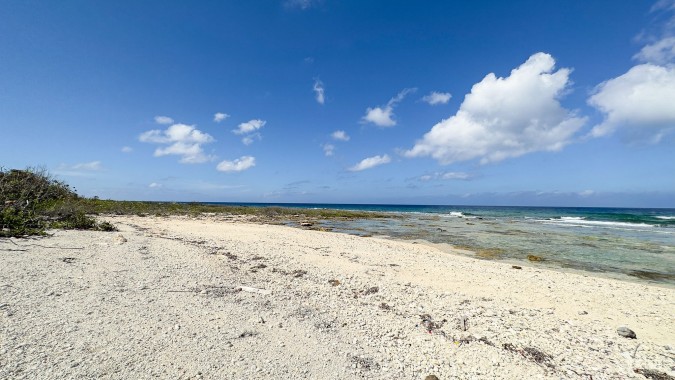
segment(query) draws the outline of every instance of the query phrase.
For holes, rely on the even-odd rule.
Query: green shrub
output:
[[[0,168],[0,236],[19,236],[44,234],[45,228],[83,229],[99,229],[95,220],[87,215],[86,210],[79,196],[67,184],[52,177],[43,168],[29,168],[25,170],[7,170]],[[110,225],[104,227],[109,229]]]

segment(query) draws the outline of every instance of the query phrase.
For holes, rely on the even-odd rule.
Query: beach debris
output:
[[[350,357],[350,361],[352,362],[352,368],[364,370],[368,370],[379,369],[380,365],[371,358],[363,356],[357,356],[355,355]]]
[[[544,261],[543,260],[543,258],[539,256],[533,255],[528,255],[527,257],[529,261],[536,262]]]
[[[578,315],[586,315],[589,313],[586,311],[582,310],[578,312]]]
[[[65,258],[61,258],[61,261],[68,264],[71,264],[76,261],[76,258],[70,257],[63,257]]]
[[[332,319],[334,320],[322,320],[315,323],[314,326],[316,328],[323,331],[328,331],[335,328],[338,324],[336,319]]]
[[[637,338],[636,333],[632,330],[629,328],[625,326],[621,326],[617,328],[617,333],[621,336],[626,338],[635,339]]]
[[[302,222],[301,221],[300,226],[306,227],[310,227],[313,226],[313,223],[309,222]]]
[[[420,317],[422,319],[422,323],[421,323],[425,330],[430,334],[435,330],[441,328],[447,320],[445,319],[439,322],[434,322],[432,317],[428,314],[424,314],[420,315]]]
[[[267,265],[261,263],[261,264],[256,265],[250,268],[250,271],[255,273],[256,271],[257,273],[258,269],[262,269],[267,268]]]
[[[263,295],[267,295],[271,294],[271,291],[265,289],[261,289],[252,287],[244,286],[242,286],[238,288],[242,291],[253,293],[261,294]]]
[[[519,354],[525,358],[535,362],[540,365],[544,365],[550,368],[554,368],[554,365],[551,363],[552,357],[549,355],[536,348],[532,347],[517,348],[517,347],[510,343],[506,343],[502,345],[502,348],[510,352]]]
[[[523,268],[520,266],[514,265],[513,264],[512,269],[519,269],[519,270]]]
[[[437,376],[433,375],[427,375],[424,380],[439,380],[439,378]]]
[[[382,302],[379,306],[380,309],[385,310],[390,310],[391,308],[391,306],[384,302]]]
[[[654,370],[646,369],[640,369],[636,368],[633,372],[640,374],[649,379],[662,380],[675,380],[675,377],[671,376],[666,373]]]
[[[356,290],[352,290],[353,294],[353,298],[357,298],[360,296],[366,296],[378,293],[380,289],[376,286],[359,291]]]
[[[366,290],[361,294],[366,295],[374,294],[379,292],[379,288],[376,286],[366,289]]]
[[[290,274],[292,274],[294,278],[300,278],[304,276],[308,272],[305,270],[295,270]]]
[[[254,331],[248,330],[246,330],[240,334],[239,335],[237,338],[241,339],[243,338],[252,337],[258,335],[258,333]]]
[[[459,329],[463,331],[467,331],[469,327],[468,317],[465,315],[463,315],[458,318],[458,325]]]
[[[118,234],[115,238],[114,240],[115,244],[116,244],[120,245],[125,243],[128,241],[122,234]]]
[[[332,286],[337,286],[341,284],[341,282],[340,281],[336,279],[331,279],[333,280],[328,280],[328,283]]]

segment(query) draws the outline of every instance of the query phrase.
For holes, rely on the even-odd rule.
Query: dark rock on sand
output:
[[[632,330],[625,326],[620,326],[622,327],[617,328],[617,333],[621,336],[632,339],[636,339],[636,333]]]

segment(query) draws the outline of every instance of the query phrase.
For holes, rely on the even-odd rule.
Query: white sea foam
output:
[[[656,216],[657,219],[668,220],[675,220],[675,216]]]
[[[612,222],[606,221],[597,221],[587,220],[581,217],[561,217],[560,219],[556,219],[540,220],[547,224],[566,225],[570,226],[585,227],[593,227],[616,228],[651,228],[655,226],[643,223]]]

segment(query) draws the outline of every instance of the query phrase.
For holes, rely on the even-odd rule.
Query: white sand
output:
[[[222,217],[189,218],[110,217],[120,233],[56,231],[54,237],[36,240],[0,240],[0,379],[114,378],[119,379],[171,378],[236,379],[242,378],[383,379],[423,379],[432,373],[440,379],[551,378],[610,379],[645,378],[633,370],[647,369],[675,375],[675,289],[527,267],[512,269],[511,265],[448,254],[428,245],[268,225],[246,224]],[[421,322],[424,313],[443,325],[428,333]],[[619,337],[615,328],[624,325],[635,331],[638,339]],[[459,323],[462,317],[468,321],[466,331]],[[333,287],[328,280],[341,282]]]

